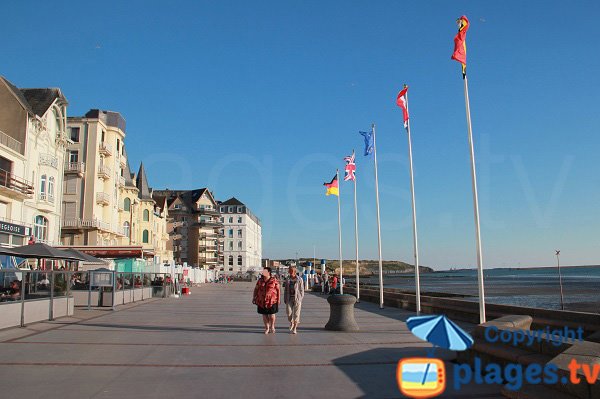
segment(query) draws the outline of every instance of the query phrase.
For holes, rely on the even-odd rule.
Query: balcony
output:
[[[124,187],[125,185],[125,178],[123,176],[119,176],[118,179],[118,183],[119,187]]]
[[[96,195],[96,202],[101,205],[109,205],[110,203],[110,195],[106,193],[102,192],[97,192]]]
[[[7,171],[0,169],[0,193],[12,198],[21,199],[32,198],[34,193],[34,189],[33,185],[29,182]]]
[[[0,132],[0,144],[1,144],[14,151],[18,153],[23,155],[23,148],[22,143],[17,140],[16,140],[5,133],[1,131]]]
[[[214,216],[220,216],[220,212],[218,210],[210,208],[200,208],[197,210],[199,214],[203,215]]]
[[[49,203],[54,204],[55,198],[53,194],[45,193],[40,193],[39,196],[39,200],[44,202],[48,202]]]
[[[111,168],[108,167],[103,165],[99,165],[98,168],[98,177],[99,177],[104,180],[110,179],[112,172]]]
[[[125,155],[121,154],[119,160],[121,167],[125,168],[127,164],[127,159]]]
[[[61,221],[61,225],[63,229],[98,229],[107,231],[111,231],[110,224],[97,219],[82,219],[76,218],[78,219],[65,219]]]
[[[102,141],[102,142],[99,143],[99,147],[98,149],[99,153],[104,155],[107,156],[111,156],[113,152],[113,150],[112,146],[108,143]]]
[[[85,172],[85,163],[83,162],[69,162],[65,164],[64,172],[65,174],[69,174],[73,173],[78,175],[79,177],[83,177],[83,176]]]
[[[223,227],[223,223],[213,220],[201,220],[196,223],[201,227],[209,227],[216,228]]]

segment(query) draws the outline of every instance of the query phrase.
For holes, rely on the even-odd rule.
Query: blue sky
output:
[[[153,188],[193,188],[209,186],[220,200],[235,196],[246,203],[262,219],[264,257],[311,256],[316,245],[317,257],[337,258],[337,205],[334,197],[325,197],[322,182],[330,180],[343,157],[362,145],[358,131],[377,125],[383,248],[384,259],[412,260],[412,236],[406,137],[394,98],[404,82],[409,84],[421,264],[441,268],[475,265],[474,223],[463,88],[459,64],[450,60],[456,18],[465,13],[472,22],[468,35],[468,67],[473,127],[478,173],[484,261],[485,267],[554,265],[553,249],[560,249],[564,264],[599,264],[598,234],[600,196],[598,170],[599,126],[600,2],[516,1],[491,2],[475,1],[303,1],[173,1],[105,1],[101,5],[72,1],[22,1],[3,4],[4,23],[0,26],[1,74],[20,87],[60,87],[70,102],[68,113],[75,117],[94,107],[121,112],[128,122],[126,146],[132,165],[144,161]],[[373,161],[359,156],[357,166],[361,258],[377,258]],[[344,258],[352,258],[354,251],[352,185],[341,185]]]

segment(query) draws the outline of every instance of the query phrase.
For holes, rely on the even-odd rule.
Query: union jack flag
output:
[[[343,159],[346,163],[345,168],[345,172],[344,181],[348,181],[350,180],[355,181],[356,177],[355,176],[356,167],[355,162],[355,153],[354,150],[351,156],[347,156]]]

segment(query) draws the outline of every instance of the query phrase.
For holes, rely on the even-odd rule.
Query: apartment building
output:
[[[224,236],[224,270],[226,274],[236,274],[257,271],[261,269],[262,249],[262,241],[261,222],[244,203],[234,197],[223,202],[219,202],[219,210],[221,214],[221,220],[224,226],[221,232]]]
[[[196,266],[208,269],[222,270],[223,265],[222,246],[222,237],[218,232],[222,228],[217,203],[212,194],[207,188],[192,190],[155,190],[152,196],[158,202],[165,198],[169,216],[168,225],[168,230],[171,240],[170,248],[172,248],[175,263],[180,264],[186,263],[191,266]]]
[[[58,244],[60,240],[61,214],[61,191],[65,158],[65,149],[69,142],[66,133],[67,118],[66,113],[67,101],[59,88],[18,88],[2,76],[0,79],[0,246],[19,246],[27,243],[29,237],[33,235],[36,241],[52,244]]]
[[[63,203],[62,240],[64,245],[99,247],[114,247],[141,246],[143,257],[154,258],[155,263],[173,260],[167,248],[167,209],[158,207],[152,196],[143,164],[141,164],[137,174],[131,172],[125,148],[126,126],[125,119],[117,112],[92,109],[82,117],[68,117],[70,144],[67,149],[68,161],[65,167],[65,177]]]

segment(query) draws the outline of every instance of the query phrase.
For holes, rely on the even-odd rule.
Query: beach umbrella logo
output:
[[[410,317],[406,323],[411,332],[417,337],[434,345],[434,346],[456,351],[463,351],[470,348],[474,342],[473,338],[470,335],[444,315],[429,315],[427,316],[420,316]]]

